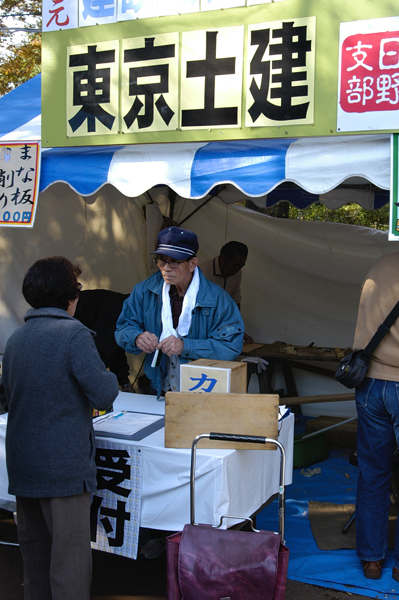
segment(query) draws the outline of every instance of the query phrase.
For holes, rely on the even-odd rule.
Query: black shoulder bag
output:
[[[371,357],[373,353],[383,338],[389,331],[390,328],[399,316],[399,301],[391,311],[384,321],[378,328],[377,332],[373,336],[364,350],[359,350],[352,352],[344,357],[341,361],[338,369],[335,374],[335,378],[341,383],[348,388],[355,388],[360,385],[367,374]]]

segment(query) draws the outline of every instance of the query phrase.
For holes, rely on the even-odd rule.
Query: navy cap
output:
[[[196,255],[199,246],[197,236],[194,232],[179,227],[174,226],[161,230],[158,235],[158,247],[155,252],[150,253],[153,254],[159,254],[171,257],[177,260],[183,260],[192,258]]]

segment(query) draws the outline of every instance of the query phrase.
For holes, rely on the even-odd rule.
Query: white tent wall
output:
[[[2,254],[0,269],[0,353],[4,351],[5,344],[10,334],[23,323],[24,314],[29,307],[21,293],[23,277],[28,268],[38,259],[52,255],[62,255],[79,264],[82,270],[81,280],[85,289],[104,288],[129,293],[135,283],[148,277],[147,258],[146,227],[143,206],[148,200],[144,197],[132,199],[124,196],[111,186],[107,186],[94,198],[83,199],[64,184],[56,184],[40,195],[35,222],[33,229],[4,227],[0,228],[0,246]],[[141,362],[137,359],[130,364]]]
[[[180,222],[189,217],[182,225],[198,233],[200,248],[198,255],[201,262],[218,254],[222,245],[229,240],[243,241],[249,248],[249,257],[243,272],[243,290],[242,312],[247,332],[258,342],[269,343],[279,341],[300,345],[314,344],[325,347],[346,347],[352,345],[361,283],[369,268],[380,255],[399,249],[381,231],[341,224],[272,218],[236,205],[227,205],[216,197],[190,216],[200,202],[177,198],[173,217]],[[169,206],[166,196],[152,193],[135,198],[128,198],[108,184],[98,195],[83,199],[64,184],[56,184],[40,194],[35,224],[33,229],[0,227],[0,247],[2,251],[0,286],[0,353],[12,331],[22,324],[27,305],[21,296],[21,286],[24,273],[34,261],[45,256],[60,254],[81,265],[82,271],[81,279],[85,289],[101,287],[129,293],[134,285],[148,276],[152,265],[148,254],[153,248],[162,220],[161,213],[168,216]],[[345,392],[344,388],[332,379],[295,370],[298,393],[304,395]],[[354,414],[354,402],[303,405],[304,414],[332,414],[345,416]],[[141,364],[142,357],[131,362],[136,372]],[[149,197],[157,198],[157,203],[149,204]],[[284,387],[276,380],[275,388]]]

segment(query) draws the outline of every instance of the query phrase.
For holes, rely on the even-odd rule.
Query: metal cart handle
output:
[[[280,451],[281,456],[280,465],[279,488],[279,504],[278,508],[279,514],[279,533],[284,542],[285,530],[285,450],[282,444],[277,440],[261,436],[257,436],[217,433],[199,434],[192,443],[191,456],[190,485],[190,521],[191,525],[198,525],[195,521],[195,479],[196,449],[197,443],[202,439],[208,439],[218,441],[234,442],[257,443],[265,444],[268,443],[274,444]],[[249,517],[242,517],[243,520],[247,520]],[[228,517],[231,518],[238,518],[236,517]]]

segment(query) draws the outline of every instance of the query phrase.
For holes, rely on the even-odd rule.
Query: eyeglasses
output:
[[[158,256],[154,259],[154,261],[158,267],[163,268],[167,263],[170,268],[175,270],[178,269],[181,264],[187,262],[192,259],[186,259],[179,261],[171,259],[172,260],[166,260],[163,258],[159,256]]]

